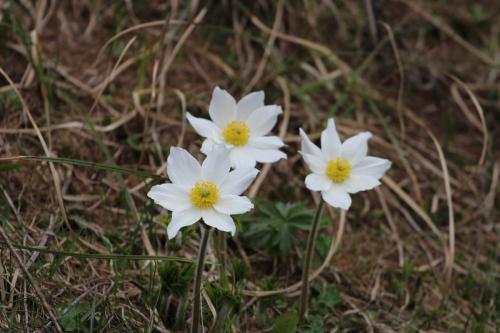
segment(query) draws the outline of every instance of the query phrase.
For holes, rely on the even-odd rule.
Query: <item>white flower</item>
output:
[[[204,223],[219,230],[229,232],[234,235],[236,227],[230,215],[244,213],[252,209],[253,205],[247,197],[241,195],[258,174],[258,170],[254,168],[241,168],[230,172],[230,161],[228,157],[228,151],[222,147],[215,149],[209,153],[201,166],[197,160],[184,149],[172,147],[167,162],[167,173],[171,182],[159,185],[153,186],[147,195],[157,203],[168,210],[172,211],[172,218],[167,228],[168,239],[174,238],[180,229],[193,224],[203,218]]]
[[[312,173],[307,176],[305,180],[306,187],[313,191],[320,191],[324,200],[333,207],[348,209],[351,204],[350,194],[374,188],[380,184],[379,180],[391,165],[390,161],[378,157],[367,156],[367,141],[372,135],[368,132],[363,132],[352,137],[341,143],[333,119],[329,119],[327,128],[321,133],[321,149],[310,141],[304,131],[300,129],[302,140],[301,154]]]
[[[187,112],[187,118],[198,134],[206,138],[200,150],[205,154],[209,153],[216,145],[225,145],[230,151],[231,166],[235,168],[246,167],[254,167],[256,162],[270,163],[286,157],[286,155],[278,149],[285,145],[278,136],[266,136],[276,124],[278,115],[282,113],[280,105],[264,105],[264,92],[260,91],[251,93],[243,98],[237,103],[233,97],[226,91],[216,87],[213,92],[209,108],[209,114],[212,121],[195,117]]]

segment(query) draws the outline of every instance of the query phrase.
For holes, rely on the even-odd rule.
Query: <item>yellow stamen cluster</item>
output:
[[[226,142],[233,145],[238,146],[244,145],[247,143],[250,136],[250,131],[247,125],[242,121],[235,120],[227,124],[223,131],[223,137]]]
[[[326,174],[333,182],[338,183],[343,182],[348,179],[352,170],[352,166],[348,160],[341,158],[337,158],[328,162],[326,169]]]
[[[192,204],[199,209],[204,209],[213,207],[213,205],[217,203],[219,199],[219,193],[217,187],[213,182],[207,181],[198,181],[195,185],[191,191],[190,196]]]

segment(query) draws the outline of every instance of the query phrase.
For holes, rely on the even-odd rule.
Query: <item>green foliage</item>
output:
[[[231,327],[235,319],[241,308],[241,296],[236,288],[231,290],[226,288],[216,281],[211,283],[205,283],[205,289],[217,312],[217,319],[214,328],[214,332],[231,332]],[[210,317],[211,313],[209,310],[205,312],[205,317]]]
[[[247,268],[243,260],[237,257],[232,260],[233,275],[232,276],[233,280],[233,284],[236,286],[240,283],[238,282],[243,282],[247,275],[248,275]]]
[[[318,296],[314,299],[313,304],[313,308],[317,310],[318,313],[326,314],[331,312],[335,307],[343,302],[342,297],[341,299],[340,291],[336,288],[332,286],[328,286],[322,290],[318,290]]]
[[[272,333],[285,333],[296,332],[299,319],[298,314],[295,312],[286,312],[278,317],[274,324],[272,331]]]
[[[180,297],[186,294],[190,287],[194,278],[195,266],[194,264],[190,264],[179,266],[174,262],[164,262],[159,268],[158,272],[160,277],[162,291],[166,291],[171,294]]]
[[[414,274],[415,272],[415,268],[412,262],[410,261],[405,261],[401,269],[401,272],[394,282],[398,290],[400,290],[400,291],[404,290],[406,286]]]
[[[324,324],[323,319],[321,316],[317,315],[313,315],[309,317],[309,323],[303,331],[305,333],[320,333],[324,332]]]
[[[86,315],[89,309],[88,305],[83,303],[78,303],[72,307],[61,316],[60,323],[64,329],[65,332],[70,332],[81,331],[85,323]],[[58,307],[61,313],[66,306],[65,305]]]
[[[310,230],[313,217],[313,211],[301,203],[274,203],[262,200],[255,200],[256,214],[252,217],[246,215],[242,217],[243,226],[241,235],[247,244],[251,244],[258,248],[265,249],[275,256],[284,256],[289,255],[292,246],[298,242],[297,234],[299,230]],[[319,223],[326,221],[323,218]]]
[[[153,301],[155,304],[162,320],[168,327],[172,327],[178,329],[183,329],[186,321],[185,317],[188,303],[188,292],[194,278],[195,268],[195,264],[184,265],[180,266],[173,262],[165,262],[159,267],[158,272],[160,279],[160,285],[156,290]]]
[[[274,323],[274,315],[269,313],[269,309],[271,309],[275,307],[281,310],[284,310],[284,305],[288,305],[287,304],[282,294],[260,297],[258,301],[258,309],[256,314],[258,322],[263,326],[268,326]],[[262,278],[258,283],[259,289],[264,291],[277,289],[280,287],[274,283],[272,279],[266,278]]]

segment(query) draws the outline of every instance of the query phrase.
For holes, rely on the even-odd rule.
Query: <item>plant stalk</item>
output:
[[[215,233],[214,243],[216,252],[217,259],[219,263],[219,277],[222,287],[226,288],[228,283],[228,279],[226,271],[226,236],[225,232],[217,230]]]
[[[312,223],[312,228],[309,234],[307,243],[306,254],[303,265],[302,276],[301,302],[300,307],[300,311],[299,315],[302,320],[307,314],[308,307],[309,281],[309,277],[311,269],[312,259],[315,247],[315,242],[319,228],[319,223],[322,210],[324,203],[323,199],[321,198],[316,210]]]
[[[210,227],[205,227],[204,230],[198,254],[197,261],[196,272],[194,284],[194,300],[193,305],[191,333],[197,333],[199,332],[201,313],[201,293],[202,275],[204,268],[204,261],[209,238],[210,237],[211,229]]]

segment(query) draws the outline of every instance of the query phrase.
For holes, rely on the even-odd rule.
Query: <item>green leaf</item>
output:
[[[297,331],[297,326],[299,319],[299,318],[296,312],[286,312],[278,317],[274,324],[272,331],[272,333],[292,333]]]
[[[257,199],[255,202],[256,212],[255,216],[246,215],[241,218],[242,223],[241,236],[247,244],[251,244],[253,247],[268,250],[273,256],[284,256],[288,255],[293,247],[298,244],[299,240],[297,236],[300,230],[310,230],[313,217],[313,211],[301,203],[275,203]],[[323,223],[327,220],[323,217],[319,223]]]

